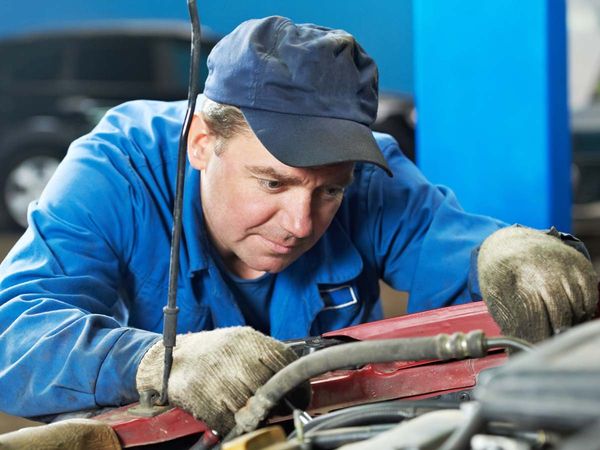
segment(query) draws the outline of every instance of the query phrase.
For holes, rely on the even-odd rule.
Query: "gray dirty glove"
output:
[[[173,364],[169,380],[168,394],[170,403],[180,407],[202,420],[223,437],[235,424],[234,413],[244,405],[249,397],[275,373],[297,358],[294,352],[282,343],[248,327],[233,327],[176,336],[178,341],[173,353]],[[151,347],[142,360],[137,371],[137,391],[153,389],[161,393],[164,359],[164,347],[161,340]]]
[[[573,325],[591,319],[596,311],[598,303],[598,278],[590,261],[578,251],[561,242],[560,238],[535,230],[523,227],[509,227],[497,231],[485,240],[480,249],[478,259],[478,270],[481,292],[491,314],[505,335],[522,338],[532,342],[537,342]]]
[[[61,449],[86,450],[116,450],[122,448],[116,435],[112,428],[108,425],[99,421],[87,419],[71,419],[47,425],[24,428],[16,431],[0,435],[0,449],[6,450],[19,449],[42,449],[46,450]]]

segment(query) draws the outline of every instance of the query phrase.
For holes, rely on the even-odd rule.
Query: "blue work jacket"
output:
[[[75,141],[38,202],[29,207],[29,227],[0,267],[0,410],[22,416],[34,416],[136,401],[135,376],[140,359],[162,330],[162,309],[166,302],[178,141],[186,106],[184,102],[135,101],[111,109],[91,133]],[[381,318],[378,279],[382,279],[398,290],[410,291],[409,313],[470,301],[477,295],[476,285],[469,286],[469,272],[475,281],[471,253],[488,235],[505,225],[495,219],[463,212],[450,189],[430,184],[402,153],[390,135],[374,135],[395,176],[391,178],[373,164],[356,164],[355,177],[330,227],[314,247],[277,275],[268,312],[273,336],[280,339],[304,337],[355,324]],[[188,166],[186,171],[178,298],[178,333],[245,324],[241,311],[212,257],[204,226],[200,196],[200,172]]]

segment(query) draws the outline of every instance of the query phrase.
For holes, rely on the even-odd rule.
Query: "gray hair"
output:
[[[196,113],[201,113],[210,130],[217,138],[215,152],[217,155],[221,153],[227,140],[238,134],[249,133],[251,129],[244,116],[242,111],[237,107],[216,102],[208,98],[201,94],[198,99],[198,103],[196,109]]]

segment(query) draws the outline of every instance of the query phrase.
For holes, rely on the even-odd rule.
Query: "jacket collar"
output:
[[[295,262],[290,269],[301,274],[303,279],[313,280],[315,284],[340,284],[356,278],[361,272],[363,268],[363,263],[359,252],[345,230],[335,217],[328,229],[316,245]]]
[[[186,169],[186,173],[184,189],[184,196],[182,216],[182,239],[181,246],[182,252],[186,252],[189,263],[187,277],[193,277],[196,272],[208,269],[209,253],[209,244],[204,222],[200,194],[200,171],[192,168],[188,161]]]

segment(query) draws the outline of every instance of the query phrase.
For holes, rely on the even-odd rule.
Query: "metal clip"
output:
[[[128,409],[129,413],[136,416],[147,417],[153,417],[162,413],[172,408],[173,407],[169,405],[159,406],[154,403],[160,398],[160,394],[155,390],[147,390],[140,392],[140,399],[139,404]]]

